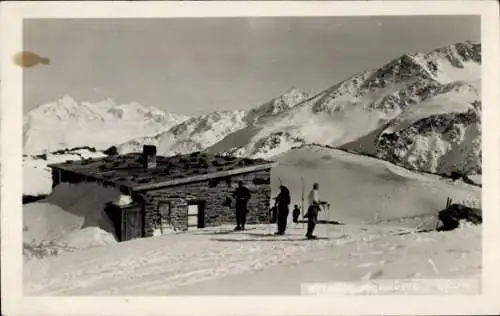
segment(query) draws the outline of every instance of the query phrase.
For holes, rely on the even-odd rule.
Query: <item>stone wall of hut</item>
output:
[[[269,222],[269,214],[271,189],[270,182],[271,170],[264,170],[255,172],[210,180],[148,191],[141,194],[144,204],[144,225],[146,236],[152,236],[154,231],[161,226],[169,226],[177,231],[188,230],[188,205],[193,201],[205,201],[205,226],[217,226],[223,224],[236,224],[234,202],[230,199],[240,180],[251,192],[252,196],[248,204],[249,211],[247,217],[247,224],[265,223]],[[169,220],[165,219],[165,214],[160,214],[160,203],[169,203],[170,209]]]

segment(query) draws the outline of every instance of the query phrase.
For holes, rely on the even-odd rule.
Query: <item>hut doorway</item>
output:
[[[108,203],[105,209],[106,214],[107,213],[114,225],[117,239],[121,242],[138,238],[142,238],[144,236],[143,221],[143,212],[141,206],[137,204],[132,204],[124,206],[120,206],[112,203]]]
[[[188,202],[188,230],[196,229],[205,227],[205,210],[206,202],[202,200],[193,200]]]

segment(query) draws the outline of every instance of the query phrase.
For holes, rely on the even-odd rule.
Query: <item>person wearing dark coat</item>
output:
[[[245,228],[246,216],[248,211],[247,206],[248,202],[251,197],[250,191],[244,186],[242,181],[238,181],[238,188],[234,191],[233,196],[236,201],[236,219],[237,225],[235,229],[237,231],[246,229]]]
[[[294,205],[294,208],[292,214],[293,218],[293,222],[296,223],[298,223],[298,220],[301,212],[299,207],[297,206],[299,205]]]
[[[289,214],[289,205],[291,201],[289,189],[286,186],[282,185],[280,187],[280,191],[279,195],[275,198],[276,204],[278,211],[277,222],[278,230],[276,235],[284,235],[286,230],[288,214]]]

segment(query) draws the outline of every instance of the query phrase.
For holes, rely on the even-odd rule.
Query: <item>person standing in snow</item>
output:
[[[300,209],[296,203],[294,206],[294,208],[292,214],[293,218],[293,222],[297,224],[298,222],[298,221],[300,214]]]
[[[313,187],[308,196],[308,201],[309,205],[308,210],[305,216],[308,220],[307,230],[306,237],[309,239],[313,239],[317,237],[313,235],[313,232],[317,222],[318,213],[321,209],[319,208],[321,203],[319,199],[319,184],[314,182]]]
[[[280,191],[279,195],[275,198],[276,204],[278,211],[277,222],[278,230],[276,235],[284,235],[286,230],[288,214],[289,214],[289,205],[291,201],[289,189],[286,186],[282,185],[280,187]]]
[[[234,191],[233,196],[236,201],[236,217],[237,225],[235,229],[237,231],[246,229],[245,228],[246,216],[248,211],[247,206],[248,202],[251,197],[250,191],[244,186],[242,181],[238,181],[238,188]]]

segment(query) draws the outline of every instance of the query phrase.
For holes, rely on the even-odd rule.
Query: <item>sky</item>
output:
[[[50,59],[50,64],[27,68],[23,72],[24,112],[38,105],[54,101],[67,93],[78,101],[95,102],[110,98],[119,103],[137,102],[157,107],[168,112],[190,115],[197,115],[219,110],[246,109],[258,106],[294,87],[310,94],[323,90],[354,74],[375,69],[405,53],[429,51],[442,46],[467,40],[480,41],[480,18],[472,16],[377,16],[373,17],[307,17],[193,18],[80,20],[72,19],[24,20],[23,48]]]

